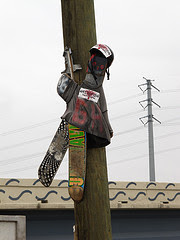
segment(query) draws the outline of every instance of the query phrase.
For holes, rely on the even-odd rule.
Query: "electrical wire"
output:
[[[117,161],[109,163],[108,165],[120,164],[121,163],[131,161],[138,159],[140,159],[148,156],[148,154],[142,154],[144,155],[140,155],[135,157],[124,159],[120,161]],[[27,167],[27,166],[23,168],[19,168],[11,170],[0,172],[0,174],[5,174],[13,172],[17,172],[24,171],[35,168],[38,166],[36,165],[32,165],[34,166]],[[167,149],[155,152],[156,156],[158,154],[162,154],[166,152],[174,151],[175,150],[179,150],[180,148],[180,146],[178,146],[176,147]],[[60,175],[63,175],[61,176],[68,174],[66,173]]]
[[[142,93],[138,93],[140,94],[135,94],[130,96],[119,99],[108,103],[108,105],[112,105],[117,103],[129,100],[137,97],[142,96]],[[168,90],[161,90],[160,93],[169,93],[180,92],[180,89],[172,89]]]
[[[34,169],[34,168],[38,169],[38,166],[36,165],[32,165],[34,166],[27,166],[22,168],[18,168],[14,169],[1,172],[0,173],[1,175],[4,174],[12,173],[17,172],[26,171],[30,169]],[[60,174],[63,176],[67,174],[68,173],[62,173],[64,174]]]
[[[30,125],[26,127],[21,128],[9,131],[1,133],[0,132],[0,136],[6,136],[11,134],[15,134],[21,132],[38,127],[40,127],[44,125],[49,124],[53,122],[59,121],[60,119],[61,118],[56,118],[51,120],[45,121],[31,125]],[[143,95],[140,92],[139,94],[135,94],[130,96],[119,99],[115,101],[109,102],[108,105],[112,105],[117,103],[120,102],[126,101],[130,99],[132,99]],[[161,90],[161,93],[167,93],[180,92],[180,89],[171,89],[167,90]],[[134,114],[139,113],[139,111],[130,113],[120,116],[119,115],[120,119],[121,117],[130,116]],[[163,109],[175,109],[180,108],[180,106],[170,106],[165,108],[160,108]],[[118,117],[116,117],[112,119],[110,120],[114,120],[118,118]]]
[[[180,117],[176,117],[176,118],[165,120],[164,123],[170,122],[173,121],[180,120]]]
[[[0,147],[0,151],[1,151],[14,148],[16,147],[20,147],[24,145],[31,144],[35,142],[41,141],[46,139],[50,139],[51,138],[52,140],[52,135],[48,135],[50,136],[47,136],[40,138],[35,139],[24,142],[23,142],[9,146],[8,146],[1,148]],[[159,136],[161,137],[157,137],[154,139],[162,138],[168,136],[176,135],[180,133],[180,132],[174,132],[176,133],[171,133],[167,135]],[[138,130],[141,128],[139,127],[134,129],[128,130],[127,131],[127,132],[131,131]],[[121,135],[122,132],[119,132],[114,135],[116,136]],[[145,139],[144,141],[146,141]]]
[[[23,161],[33,158],[38,157],[46,154],[44,153],[46,152],[39,152],[41,153],[36,153],[32,154],[19,157],[13,158],[8,159],[0,161],[0,165],[7,165]],[[134,142],[127,144],[122,145],[110,148],[107,149],[108,153],[110,151],[112,151],[116,150],[130,147],[140,144],[146,143],[147,141],[147,139],[143,139],[145,140],[142,140]],[[162,139],[170,136],[179,135],[180,133],[180,132],[174,132],[172,133],[171,133],[163,135],[156,137],[155,136],[155,140]],[[21,142],[20,147],[22,144]],[[26,143],[27,145],[27,142]]]
[[[144,155],[140,155],[135,157],[128,158],[120,161],[116,161],[108,164],[108,165],[112,165],[121,163],[131,161],[138,159],[140,159],[144,157],[146,157],[149,155],[147,154],[142,154]],[[27,170],[32,169],[38,166],[36,165],[32,165],[34,166],[27,167],[27,166],[23,168],[19,168],[11,170],[0,172],[0,174],[5,174],[13,172],[18,172]],[[157,154],[161,154],[167,152],[173,151],[175,150],[179,150],[180,148],[180,146],[177,146],[177,147],[166,149],[156,152],[155,151],[156,156]],[[68,160],[66,159],[62,162],[66,162]]]
[[[138,144],[145,143],[149,140],[145,139],[143,140],[142,140],[131,143],[119,146],[111,148],[108,148],[108,151],[111,151],[120,149],[124,148],[131,147]],[[179,135],[180,133],[180,132],[173,132],[175,133],[171,133],[159,136],[154,138],[156,140],[162,139],[170,136]]]
[[[44,125],[51,124],[49,123],[60,121],[60,119],[58,118],[56,119],[54,119],[39,123],[35,124],[22,128],[16,129],[11,131],[3,132],[5,133],[0,133],[0,136],[7,136],[9,135],[18,133],[26,131],[34,128],[43,126]],[[111,117],[111,121],[121,118],[122,118],[135,115],[138,113],[142,113],[143,111],[144,110],[140,110],[138,111],[132,112],[122,115],[112,118]]]
[[[116,136],[125,134],[140,130],[144,130],[145,129],[143,128],[147,126],[141,127],[143,126],[139,127],[133,128],[123,131],[114,133],[114,137]],[[179,116],[178,118],[169,119],[165,121],[161,124],[159,125],[155,125],[155,127],[159,127],[160,125],[160,127],[165,126],[176,124],[179,125],[180,123],[168,123],[172,121],[180,120]]]
[[[12,158],[0,161],[0,165],[9,165],[19,162],[31,159],[37,157],[44,155],[46,154],[43,152],[39,152],[41,153],[38,153],[27,155],[14,158]]]
[[[169,123],[162,125],[165,126],[175,126],[180,125],[180,121],[179,123]]]
[[[168,90],[162,90],[159,92],[164,93],[169,93],[180,92],[180,89],[170,89]]]
[[[129,158],[119,161],[112,162],[107,165],[110,165],[119,164],[125,162],[132,161],[134,160],[143,158],[148,156],[148,154],[142,154],[144,155],[140,155],[135,157]],[[23,168],[19,168],[11,170],[0,172],[0,174],[5,174],[13,172],[17,172],[24,171],[35,168],[36,167],[38,166],[36,165],[32,165],[34,166],[27,167],[27,166]],[[157,154],[161,154],[167,152],[173,151],[175,150],[179,150],[180,148],[180,146],[178,146],[176,147],[167,149],[156,152],[155,151],[156,156]],[[66,173],[60,175],[63,175],[61,176],[68,174]]]
[[[124,159],[120,161],[117,161],[109,163],[108,165],[120,164],[121,163],[135,160],[143,158],[148,156],[148,154],[142,154],[144,155],[140,155],[135,157]],[[176,147],[163,150],[156,152],[155,151],[156,156],[157,154],[161,154],[167,152],[174,151],[175,150],[179,150],[180,148],[180,146]]]
[[[0,174],[14,172],[22,171],[35,168],[35,166],[38,170],[39,166],[36,165],[38,164],[28,167],[30,166],[28,166],[21,168],[17,168],[12,170],[8,170],[6,171],[0,172]],[[67,162],[68,160],[67,156],[66,158],[63,159],[62,162],[63,163]],[[6,163],[8,164],[4,164],[4,165],[8,165],[9,163]],[[12,164],[14,163],[10,163],[11,164]]]
[[[47,136],[40,138],[35,139],[24,142],[23,142],[16,144],[0,148],[0,152],[1,151],[14,148],[16,147],[20,147],[27,144],[31,144],[35,142],[41,141],[47,139],[52,138],[52,135],[48,135],[50,136]]]
[[[127,134],[125,133],[130,133],[135,131],[144,129],[141,125],[141,127],[138,127],[130,129],[120,132],[113,133],[115,134],[113,135],[114,137],[120,135]]]
[[[22,162],[23,160],[23,162],[30,159],[41,156],[45,156],[45,155],[44,151],[43,153],[37,153],[33,155],[29,155],[18,157],[20,158],[16,157],[18,158],[13,158],[1,161],[0,164],[0,165],[7,166],[5,165],[10,165],[16,163]],[[67,161],[67,157],[63,159],[63,162],[66,162]]]
[[[42,127],[41,126],[49,124],[53,122],[60,121],[60,118],[58,118],[50,120],[35,124],[25,127],[9,131],[2,133],[0,133],[0,136],[6,136],[12,134],[14,134],[25,131],[38,127]]]
[[[109,119],[112,121],[122,118],[136,115],[138,113],[142,113],[145,111],[141,110],[136,111],[132,112],[126,114],[115,117]]]
[[[132,112],[122,115],[111,118],[110,117],[110,121],[113,121],[121,118],[133,116],[139,113],[144,113],[144,110],[140,110]],[[171,110],[178,109],[180,108],[179,104],[178,106],[170,106],[153,109],[156,111]]]
[[[121,99],[113,101],[108,103],[108,105],[112,105],[120,102],[126,101],[130,99],[132,99],[138,97],[142,95],[141,93],[133,95],[132,95],[128,97],[125,97]]]
[[[179,105],[175,106],[168,106],[155,109],[153,110],[166,110],[179,109],[180,107]]]

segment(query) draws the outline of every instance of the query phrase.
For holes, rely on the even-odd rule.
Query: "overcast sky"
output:
[[[141,92],[137,85],[145,83],[143,77],[155,80],[153,83],[161,92],[153,91],[153,100],[162,107],[153,106],[153,114],[162,124],[154,122],[156,180],[160,182],[180,182],[180,129],[180,30],[180,0],[94,0],[95,4],[96,23],[98,43],[105,43],[113,49],[115,56],[115,60],[110,70],[111,75],[110,80],[103,83],[107,99],[111,123],[114,130],[114,137],[111,144],[107,148],[107,156],[109,180],[130,181],[149,181],[148,160],[148,131],[138,119],[148,114],[139,106],[139,101],[147,99],[146,93]],[[0,178],[37,178],[37,170],[57,128],[62,114],[65,109],[65,104],[56,91],[57,82],[64,67],[62,26],[61,17],[61,8],[59,0],[0,0],[0,7],[0,144]],[[68,163],[66,155],[56,177],[60,179],[67,179]]]

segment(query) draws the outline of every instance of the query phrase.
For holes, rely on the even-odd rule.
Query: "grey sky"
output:
[[[138,102],[146,98],[146,92],[144,96],[137,86],[144,82],[143,77],[155,79],[154,85],[160,89],[160,93],[153,91],[153,98],[162,108],[153,107],[154,116],[160,120],[163,124],[154,123],[156,174],[157,181],[174,182],[180,182],[179,172],[180,166],[179,156],[180,152],[180,81],[180,44],[180,19],[179,15],[180,9],[180,1],[173,0],[95,0],[95,8],[98,43],[105,43],[113,49],[115,56],[115,60],[110,70],[111,80],[103,82],[109,107],[109,114],[115,135],[111,144],[107,149],[108,171],[110,180],[148,181],[148,156],[147,127],[143,127],[138,118],[148,114],[139,106]],[[37,169],[59,124],[58,118],[62,115],[65,109],[65,103],[61,100],[56,92],[56,87],[61,71],[64,70],[62,25],[61,24],[61,8],[59,0],[33,0],[1,0],[0,5],[0,116],[1,121],[0,128],[0,177],[37,178]],[[67,178],[68,163],[66,155],[56,178]]]

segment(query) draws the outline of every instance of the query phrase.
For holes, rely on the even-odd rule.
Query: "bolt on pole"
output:
[[[153,120],[157,120],[160,124],[161,122],[154,117],[152,111],[152,105],[153,103],[159,107],[160,107],[158,104],[153,101],[151,91],[152,91],[152,87],[159,91],[161,91],[154,86],[153,87],[152,81],[155,81],[153,80],[147,79],[143,77],[146,81],[146,83],[137,86],[144,92],[147,91],[147,99],[139,102],[141,106],[145,109],[147,108],[148,112],[148,115],[144,117],[141,117],[140,120],[144,125],[148,124],[148,135],[149,153],[149,173],[150,181],[156,182],[155,181],[155,165],[154,150],[154,146],[153,127]],[[142,103],[144,102],[147,101],[147,105],[144,107]],[[145,118],[149,119],[145,122],[141,119]],[[143,90],[142,86],[146,86],[148,87],[144,90]]]

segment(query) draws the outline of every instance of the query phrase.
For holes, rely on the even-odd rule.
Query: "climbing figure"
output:
[[[97,44],[90,49],[90,59],[89,59],[85,78],[80,86],[74,81],[73,72],[77,70],[81,70],[81,66],[77,64],[73,66],[73,62],[71,49],[65,48],[64,54],[66,69],[62,74],[57,87],[58,94],[63,98],[67,105],[66,109],[62,117],[61,127],[62,131],[61,138],[54,138],[39,169],[39,178],[43,185],[48,186],[50,185],[64,156],[68,145],[67,140],[68,138],[69,146],[69,192],[71,197],[76,201],[82,201],[85,182],[86,166],[86,148],[95,148],[104,147],[110,144],[110,140],[113,135],[113,131],[109,122],[107,106],[105,96],[102,85],[107,72],[107,79],[109,79],[109,69],[114,59],[114,55],[111,49],[107,45],[101,44]],[[59,153],[64,149],[63,154]],[[59,159],[55,158],[58,154]],[[56,141],[60,141],[58,145]]]

